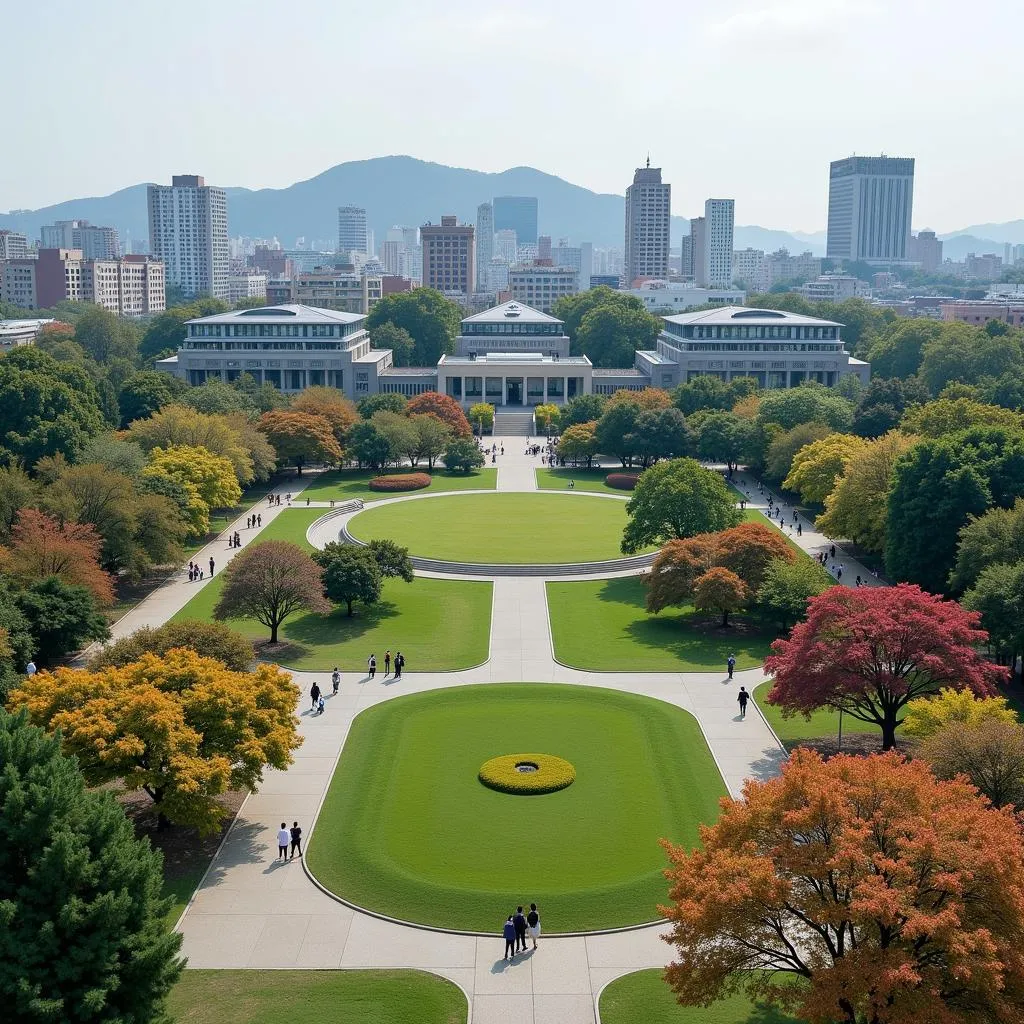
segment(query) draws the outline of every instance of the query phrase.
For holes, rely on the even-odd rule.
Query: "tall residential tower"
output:
[[[368,253],[368,239],[366,209],[354,206],[339,206],[338,211],[338,253]]]
[[[489,273],[491,261],[494,256],[494,210],[491,202],[480,203],[477,209],[475,240],[476,248],[476,283],[477,291],[485,292],[490,290]]]
[[[707,199],[705,205],[704,220],[706,235],[703,256],[703,279],[700,283],[706,288],[727,288],[732,286],[732,266],[734,223],[734,199]]]
[[[661,168],[651,168],[649,158],[646,167],[636,169],[632,185],[626,189],[625,204],[625,283],[628,288],[637,278],[656,279],[667,279],[669,275],[669,257],[671,186],[662,182]]]
[[[831,163],[826,254],[828,258],[884,264],[906,260],[911,227],[915,162],[913,158],[873,157],[854,156]]]

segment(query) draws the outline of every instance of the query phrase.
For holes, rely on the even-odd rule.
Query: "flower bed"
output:
[[[635,489],[640,473],[611,473],[606,476],[605,481],[606,485],[613,488],[631,491]]]
[[[418,490],[429,486],[431,482],[431,476],[426,473],[408,473],[406,474],[398,474],[384,475],[372,478],[368,484],[369,490],[383,492],[400,492]]]
[[[571,763],[559,757],[547,754],[527,753],[523,754],[504,755],[490,759],[481,768],[478,775],[480,781],[489,788],[514,795],[528,795],[548,793],[564,789],[575,781],[575,769]]]

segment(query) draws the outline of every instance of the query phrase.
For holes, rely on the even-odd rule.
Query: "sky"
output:
[[[219,186],[284,187],[344,161],[398,153],[488,172],[528,164],[596,191],[622,193],[647,154],[673,186],[673,213],[698,214],[706,197],[735,197],[737,222],[806,232],[825,228],[829,161],[857,153],[916,157],[914,225],[948,232],[971,224],[1024,218],[1024,139],[1018,107],[1024,86],[1019,53],[1024,6],[1003,0],[654,0],[634,5],[610,0],[446,0],[392,0],[380,4],[341,0],[173,0],[51,0],[9,5],[3,16],[6,99],[0,119],[0,211],[37,207],[192,172]]]

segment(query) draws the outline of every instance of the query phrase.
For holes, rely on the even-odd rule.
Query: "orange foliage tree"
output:
[[[347,432],[360,418],[355,406],[339,389],[321,386],[312,386],[307,388],[292,400],[291,409],[298,412],[321,416],[328,421],[339,445],[344,445]]]
[[[449,396],[429,391],[416,396],[409,401],[406,408],[408,415],[421,414],[432,414],[451,429],[457,437],[467,438],[472,436],[472,429],[459,403]]]
[[[722,615],[722,627],[728,626],[729,613],[742,609],[749,599],[750,593],[740,577],[723,566],[715,566],[698,578],[694,584],[693,599],[694,607],[699,611],[720,611]]]
[[[263,414],[257,424],[273,447],[280,461],[294,464],[300,474],[304,465],[308,463],[338,464],[343,456],[343,451],[335,436],[331,423],[324,416],[289,410],[275,410]]]
[[[921,761],[908,762],[895,753],[865,757],[836,756],[825,763],[815,751],[798,750],[783,767],[781,776],[766,782],[746,781],[742,800],[723,799],[719,823],[701,828],[701,847],[692,851],[666,843],[672,904],[661,909],[673,926],[666,940],[675,946],[676,960],[666,969],[666,979],[683,1005],[705,1005],[739,990],[813,1024],[970,1024],[1020,1021],[1024,997],[1024,837],[1010,810],[994,810],[965,780],[938,781]]]
[[[628,404],[635,405],[644,410],[653,410],[669,408],[673,405],[670,393],[662,388],[648,387],[638,391],[631,391],[624,389],[614,392],[608,400],[606,407],[611,407],[621,404]]]
[[[256,789],[267,766],[285,770],[300,742],[294,708],[300,692],[289,674],[272,665],[260,665],[252,672],[231,671],[222,663],[179,647],[162,656],[146,653],[136,663],[91,671],[62,668],[25,678],[10,694],[9,707],[27,709],[31,722],[50,731],[60,730],[64,752],[75,756],[89,785],[101,785],[119,778],[128,790],[142,790],[151,797],[162,821],[194,827],[205,833],[216,829],[227,812],[216,798],[230,789]]]
[[[69,522],[63,523],[33,508],[24,508],[19,511],[11,532],[11,546],[0,550],[0,566],[18,581],[27,584],[53,576],[65,583],[82,586],[91,593],[100,606],[113,604],[113,580],[100,566],[102,540],[92,525]]]
[[[777,559],[791,564],[797,555],[780,532],[760,522],[745,522],[718,534],[718,563],[736,574],[749,589],[756,592],[763,582],[765,573],[770,563]]]

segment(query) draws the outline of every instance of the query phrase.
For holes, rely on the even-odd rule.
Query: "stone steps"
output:
[[[532,410],[520,411],[505,411],[500,409],[495,411],[495,418],[493,430],[493,436],[497,437],[508,436],[532,436],[534,429],[534,416]]]

